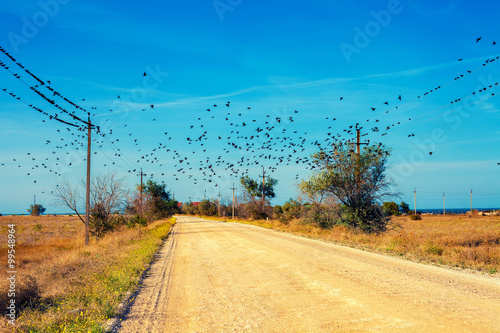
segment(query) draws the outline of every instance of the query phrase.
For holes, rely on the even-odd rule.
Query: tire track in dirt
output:
[[[173,225],[170,234],[158,253],[153,257],[153,262],[143,278],[142,283],[128,307],[124,312],[121,321],[112,330],[112,332],[157,332],[162,331],[166,317],[166,312],[168,305],[169,295],[177,243],[177,225]]]

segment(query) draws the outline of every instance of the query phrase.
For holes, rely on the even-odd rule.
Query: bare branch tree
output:
[[[115,211],[123,208],[126,202],[126,199],[128,195],[128,191],[125,187],[125,177],[118,178],[115,172],[108,174],[99,174],[92,178],[90,186],[91,207],[98,205],[108,214],[110,214]]]
[[[63,179],[63,181],[59,184],[53,188],[53,195],[55,198],[55,203],[60,206],[65,206],[75,212],[82,222],[85,223],[84,219],[82,217],[79,212],[79,206],[82,200],[81,193],[82,193],[78,188],[71,185],[67,179]]]
[[[107,216],[116,210],[120,210],[124,205],[128,192],[125,187],[125,177],[119,178],[114,172],[107,174],[101,174],[92,178],[90,186],[91,199],[90,204],[92,211],[98,208],[99,212]],[[81,182],[80,186],[72,186],[66,178],[59,184],[53,188],[53,194],[56,200],[56,204],[67,207],[77,214],[77,215],[84,224],[85,222],[80,213],[84,210],[84,206],[83,193],[85,193],[85,181]]]

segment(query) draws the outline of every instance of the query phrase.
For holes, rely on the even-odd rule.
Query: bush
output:
[[[283,215],[283,210],[281,206],[279,205],[277,205],[273,207],[273,215],[275,218],[279,218],[282,213]]]
[[[409,214],[410,208],[409,210],[409,205],[403,201],[399,204],[399,205],[401,213],[408,214]]]
[[[217,215],[217,211],[218,207],[217,207],[216,203],[213,202],[207,199],[202,201],[201,201],[197,208],[199,214],[207,216],[213,216]]]
[[[31,214],[29,215],[36,216],[43,215],[46,210],[43,206],[39,204],[34,204],[36,205],[30,205],[30,206],[27,211]]]
[[[396,216],[400,214],[399,210],[400,208],[397,203],[396,203],[392,201],[390,202],[384,202],[383,205],[383,210],[386,215],[396,215]]]
[[[295,200],[291,199],[282,206],[277,206],[273,207],[273,214],[279,218],[279,220],[283,223],[287,222],[295,218],[300,218],[305,211],[305,207],[299,202]]]
[[[138,225],[139,226],[146,226],[147,224],[147,220],[143,217],[137,214],[138,215],[134,215],[130,218],[128,220],[126,223],[126,225],[127,227],[132,228]]]
[[[15,282],[16,286],[15,298],[16,300],[16,312],[21,309],[27,307],[34,308],[38,302],[41,298],[41,291],[39,286],[34,276],[28,275],[18,275]],[[9,280],[5,279],[5,281],[2,281],[0,289],[0,307],[5,310],[10,301],[10,297],[8,297],[9,292],[10,284]]]
[[[379,233],[385,231],[390,218],[386,216],[380,207],[373,205],[366,205],[368,206],[355,208],[344,206],[342,208],[341,215],[339,224],[343,225],[350,228],[360,230],[366,233]]]
[[[332,227],[333,225],[337,223],[338,217],[338,212],[334,209],[330,207],[324,205],[320,206],[316,205],[311,205],[304,214],[303,219],[304,217],[304,222],[312,224],[321,228],[328,229]]]
[[[421,216],[419,215],[412,214],[411,216],[410,214],[410,219],[413,220],[421,220]]]

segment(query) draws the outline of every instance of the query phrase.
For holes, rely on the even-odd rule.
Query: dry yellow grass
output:
[[[133,287],[171,225],[165,221],[158,221],[145,228],[124,228],[108,235],[98,241],[92,240],[89,246],[84,246],[84,225],[78,218],[65,216],[50,217],[12,216],[1,216],[0,221],[1,234],[0,241],[0,258],[7,258],[7,229],[9,224],[16,224],[16,243],[17,295],[32,295],[34,290],[38,289],[40,300],[32,311],[27,308],[23,310],[17,322],[19,331],[29,331],[58,332],[61,328],[77,331],[86,330],[100,331],[99,327],[114,313],[116,306],[125,293]],[[7,281],[6,276],[6,260],[0,260],[2,264],[0,274],[0,294],[6,296],[0,299],[0,303],[6,302]],[[8,327],[5,320],[0,324],[0,329],[6,330]]]
[[[424,215],[421,220],[412,220],[407,216],[393,217],[388,231],[380,234],[366,234],[338,226],[326,230],[294,220],[285,225],[277,220],[236,220],[235,222],[246,223],[320,239],[377,252],[389,253],[407,258],[412,260],[470,269],[496,274],[500,271],[500,217],[496,216],[438,215]]]

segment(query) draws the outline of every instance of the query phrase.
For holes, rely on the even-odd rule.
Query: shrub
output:
[[[201,201],[197,208],[199,213],[199,214],[207,216],[213,216],[217,215],[217,204],[207,199],[202,201]]]
[[[43,215],[46,210],[42,205],[38,204],[33,204],[35,205],[30,205],[30,206],[27,211],[31,214],[29,215],[36,216]]]
[[[34,308],[38,302],[41,298],[41,293],[40,288],[34,276],[28,275],[18,275],[15,282],[16,288],[15,296],[16,302],[16,311],[27,307]],[[0,287],[0,307],[5,310],[7,306],[10,301],[9,293],[10,283],[6,278],[4,282],[3,280]]]
[[[284,213],[283,212],[282,206],[278,205],[277,205],[273,207],[273,215],[275,218],[279,218],[280,215]]]
[[[308,207],[308,208],[304,214],[304,222],[309,223],[322,228],[327,229],[332,227],[337,221],[338,217],[338,212],[334,209],[325,205],[320,206],[318,205],[313,205]]]
[[[127,227],[131,228],[137,226],[135,225],[142,226],[146,226],[147,224],[147,220],[139,215],[133,215],[131,218],[130,217],[126,223]]]
[[[444,249],[441,247],[437,245],[430,243],[428,243],[425,250],[427,254],[432,254],[440,256],[443,254]]]
[[[403,201],[399,204],[399,205],[401,213],[408,214],[409,214],[410,208],[409,210],[409,205]]]
[[[416,214],[418,215],[413,214],[411,216],[410,214],[410,219],[413,220],[420,220],[422,219],[420,215]]]
[[[398,204],[392,201],[390,202],[384,202],[383,205],[383,210],[386,215],[396,215],[396,216],[400,214],[399,212],[399,208]]]
[[[339,224],[354,229],[360,230],[366,233],[379,233],[385,231],[387,228],[388,222],[390,218],[386,216],[380,207],[373,205],[369,205],[362,207],[354,208],[343,205],[342,208]]]

